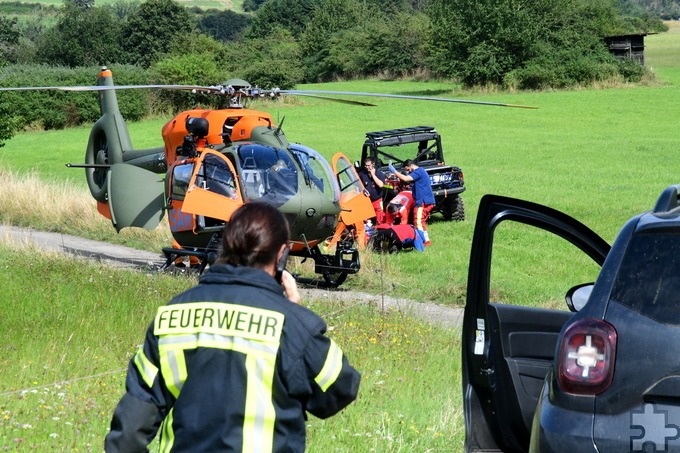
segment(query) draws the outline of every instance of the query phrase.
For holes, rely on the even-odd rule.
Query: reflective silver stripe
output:
[[[263,453],[272,451],[276,416],[276,410],[273,403],[272,392],[279,342],[277,337],[274,341],[265,341],[215,333],[197,332],[199,333],[188,333],[161,335],[158,342],[161,359],[161,370],[166,381],[165,386],[177,398],[187,377],[187,372],[184,351],[199,348],[209,348],[229,350],[244,354],[247,374],[245,411],[243,425],[243,452]],[[166,431],[170,436],[170,443],[173,439],[171,426],[166,426]]]
[[[158,373],[158,369],[146,356],[141,345],[140,345],[134,358],[134,363],[140,375],[149,388],[151,388],[156,377]]]
[[[165,352],[168,367],[170,371],[171,382],[166,381],[166,385],[176,398],[181,390],[186,376],[186,372],[182,373],[179,362],[179,360],[183,360],[183,352],[181,351],[169,350]],[[182,359],[178,359],[178,356],[182,356]]]
[[[232,350],[239,350],[248,353],[258,353],[266,355],[276,355],[278,350],[278,343],[264,343],[239,337],[227,336],[217,334],[203,333],[198,334],[178,335],[163,336],[159,340],[159,347],[165,349],[177,349],[181,350],[188,349],[194,349],[198,347],[202,347]]]
[[[276,412],[272,400],[272,389],[275,366],[276,356],[262,357],[248,355],[246,359],[247,379],[246,403],[243,430],[243,452],[262,453],[272,451]]]
[[[332,339],[330,339],[330,345],[325,362],[321,371],[315,378],[315,380],[324,393],[335,381],[339,375],[342,368],[342,359],[343,355],[342,351]]]

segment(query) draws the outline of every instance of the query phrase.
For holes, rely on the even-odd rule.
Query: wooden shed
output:
[[[632,59],[639,62],[642,65],[644,65],[644,39],[649,33],[638,33],[636,34],[631,34],[605,37],[605,41],[611,53],[618,58],[627,59]]]

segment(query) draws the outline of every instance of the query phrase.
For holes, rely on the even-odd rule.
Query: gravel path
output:
[[[67,253],[80,257],[94,260],[118,267],[144,269],[157,269],[165,263],[164,255],[87,239],[64,234],[45,232],[19,227],[0,225],[0,241],[33,246],[50,251],[56,252]],[[397,310],[407,312],[428,322],[434,323],[447,328],[453,328],[462,325],[463,309],[451,308],[435,304],[391,297],[378,294],[370,294],[345,290],[341,287],[337,289],[322,289],[301,287],[301,292],[303,297],[323,300],[324,298],[336,300],[358,301],[373,304],[386,310]]]

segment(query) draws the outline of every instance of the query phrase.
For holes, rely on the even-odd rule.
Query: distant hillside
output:
[[[619,0],[620,9],[627,15],[638,16],[642,16],[646,14],[651,16],[660,18],[664,20],[680,20],[680,0]]]

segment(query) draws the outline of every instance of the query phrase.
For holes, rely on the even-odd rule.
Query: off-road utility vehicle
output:
[[[378,168],[387,174],[390,162],[399,170],[407,159],[413,159],[418,166],[426,170],[430,177],[436,205],[432,212],[441,212],[444,219],[462,221],[465,217],[463,200],[460,195],[465,190],[463,172],[458,166],[445,165],[440,134],[433,127],[427,126],[412,127],[366,133],[367,138],[362,148],[361,163],[368,156],[374,157]],[[388,188],[385,192],[385,199],[386,203],[400,191],[404,189],[404,183],[394,177],[388,179],[387,184]]]

